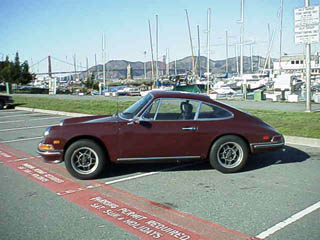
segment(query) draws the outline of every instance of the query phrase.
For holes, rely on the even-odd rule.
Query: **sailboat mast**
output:
[[[192,56],[192,74],[195,75],[195,65],[194,54],[192,40],[190,27],[188,13],[187,9],[185,9],[187,21],[188,28],[189,34],[190,43]]]
[[[167,61],[166,64],[166,75],[169,76],[170,74],[170,63],[169,52],[169,48],[167,48],[166,51],[166,56],[167,54],[166,61]]]
[[[209,94],[209,89],[210,73],[210,36],[211,20],[211,10],[209,7],[207,15],[207,94]]]
[[[251,69],[251,73],[253,73],[253,46],[254,45],[250,44],[250,57]]]
[[[199,25],[197,25],[198,42],[198,56],[197,63],[198,67],[197,71],[198,69],[199,78],[201,78],[201,69],[200,54],[200,34]]]
[[[159,41],[158,36],[158,15],[156,15],[156,61],[155,65],[156,71],[156,79],[160,78],[159,77],[158,61],[158,49],[159,51],[158,43],[158,39]]]
[[[153,51],[152,36],[150,21],[151,20],[148,20],[149,28],[150,43],[151,51],[151,59],[152,57],[151,66],[152,71],[151,75],[151,79],[154,80],[154,60]],[[153,88],[155,85],[155,80],[153,83]]]
[[[240,30],[240,76],[244,75],[243,74],[243,48],[244,32],[244,0],[241,0],[241,16],[240,25],[241,23]]]
[[[283,20],[283,0],[280,0],[280,38],[279,53],[279,69],[280,75],[282,70],[281,63],[282,47],[282,28],[283,24],[282,26]]]
[[[177,59],[175,57],[174,65],[175,75],[177,75]]]
[[[106,78],[105,63],[105,33],[103,33],[102,36],[102,61],[103,67],[102,65],[103,69],[103,87],[105,90],[106,86]]]
[[[228,75],[228,31],[226,31],[226,72]]]

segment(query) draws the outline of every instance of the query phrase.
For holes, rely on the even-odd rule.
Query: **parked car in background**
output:
[[[10,96],[4,95],[0,95],[0,109],[2,109],[9,104],[14,102],[12,97]]]
[[[269,125],[256,117],[216,101],[205,95],[168,91],[152,91],[121,113],[110,116],[95,116],[72,118],[64,120],[57,126],[50,127],[45,131],[43,140],[38,147],[38,152],[46,162],[57,163],[64,161],[67,169],[74,177],[81,179],[88,179],[95,178],[106,169],[109,163],[151,162],[186,161],[194,160],[198,161],[208,159],[212,167],[224,173],[232,173],[240,171],[246,164],[248,155],[262,152],[280,150],[284,145],[284,138],[279,132]]]

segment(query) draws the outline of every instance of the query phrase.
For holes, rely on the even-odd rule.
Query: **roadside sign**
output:
[[[302,43],[307,44],[315,43],[320,42],[320,6],[310,6],[308,7],[297,8],[294,10],[295,30],[295,43],[298,44]]]

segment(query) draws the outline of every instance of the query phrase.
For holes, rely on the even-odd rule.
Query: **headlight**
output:
[[[49,127],[45,130],[44,135],[44,136],[48,136],[50,132],[50,127]]]
[[[59,122],[59,126],[63,126],[64,120],[62,120]]]

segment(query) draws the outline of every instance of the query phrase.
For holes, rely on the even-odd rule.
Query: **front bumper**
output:
[[[41,156],[44,161],[48,163],[56,163],[54,164],[61,163],[63,160],[63,150],[45,151],[43,151],[39,149],[37,149],[37,153]]]

